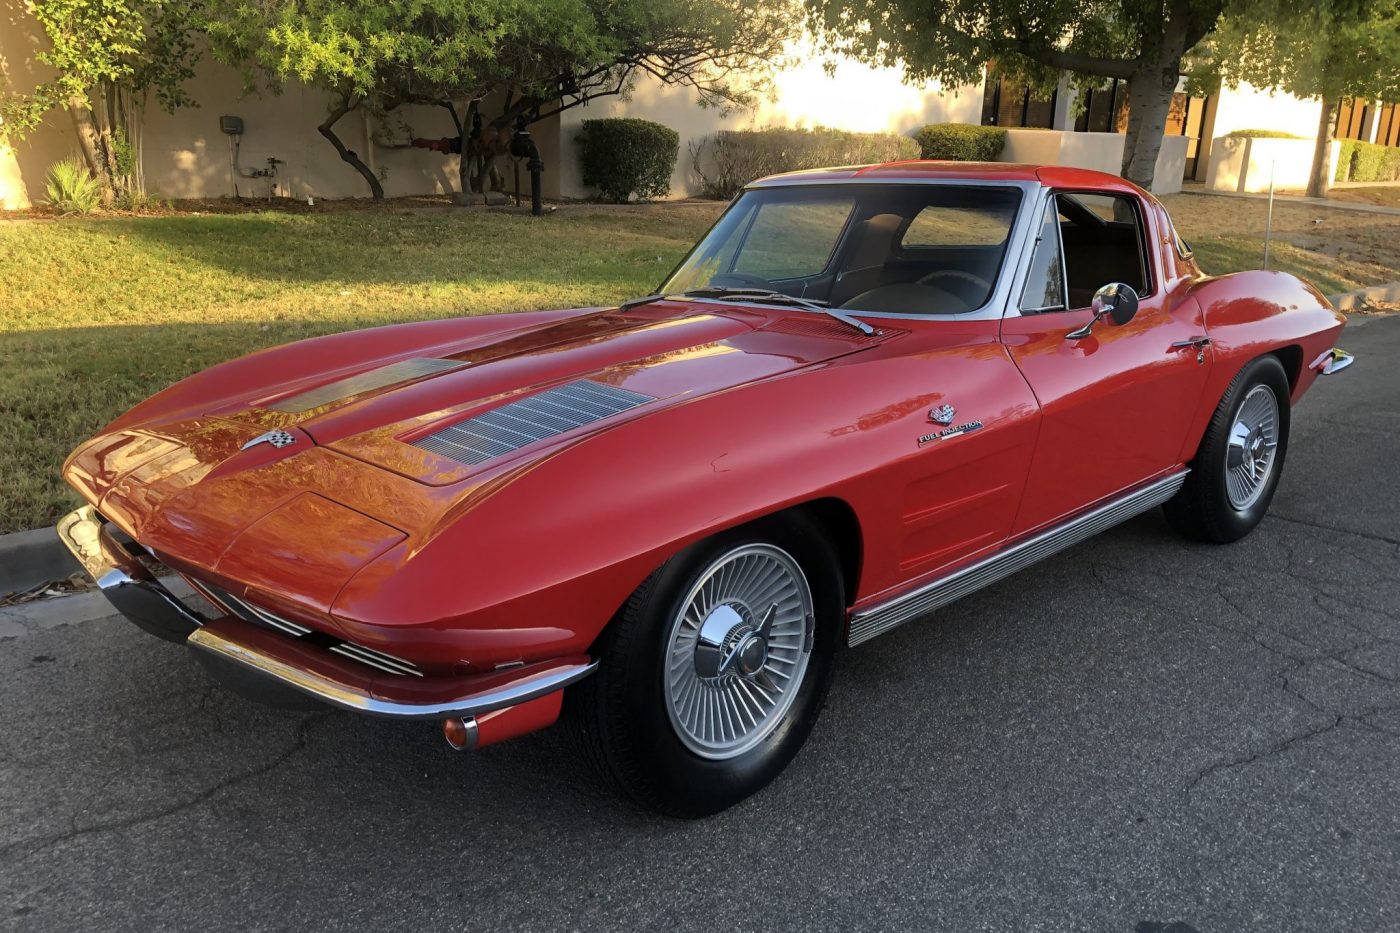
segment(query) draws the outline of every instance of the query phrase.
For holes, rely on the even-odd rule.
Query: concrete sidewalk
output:
[[[1400,207],[1389,207],[1280,193],[1276,192],[1274,196],[1276,202],[1293,206],[1302,206],[1385,215],[1400,216]],[[1228,192],[1184,187],[1180,193],[1267,201],[1270,196],[1266,193]]]

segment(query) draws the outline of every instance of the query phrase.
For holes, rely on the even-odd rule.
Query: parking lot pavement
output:
[[[162,644],[117,619],[44,627],[0,626],[0,722],[0,927],[21,930],[668,930],[882,929],[1183,931],[1393,929],[1400,906],[1400,319],[1366,320],[1345,335],[1358,364],[1317,386],[1296,411],[1286,471],[1271,515],[1251,538],[1227,548],[1183,544],[1155,514],[1142,517],[919,622],[842,655],[829,705],[809,745],[775,786],[707,822],[670,822],[633,809],[593,782],[558,728],[471,755],[452,754],[431,727],[264,710],[215,688],[179,647]]]

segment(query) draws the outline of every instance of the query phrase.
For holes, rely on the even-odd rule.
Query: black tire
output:
[[[838,561],[821,526],[802,514],[760,521],[695,544],[664,564],[641,585],[612,620],[594,649],[601,662],[595,674],[571,689],[569,718],[585,755],[607,780],[642,806],[672,817],[699,818],[727,809],[766,786],[791,762],[816,722],[830,685],[833,658],[844,619],[844,588]],[[815,622],[805,674],[790,705],[759,744],[732,757],[717,760],[703,757],[687,748],[666,710],[664,671],[673,623],[692,588],[711,566],[736,549],[752,543],[779,548],[799,564],[811,594]]]
[[[1271,355],[1258,358],[1246,365],[1230,384],[1215,411],[1203,437],[1185,484],[1162,508],[1172,528],[1190,539],[1211,543],[1227,543],[1239,540],[1255,528],[1266,514],[1283,471],[1289,433],[1290,415],[1289,403],[1290,389],[1286,373],[1279,359]],[[1226,477],[1226,467],[1231,430],[1246,399],[1260,386],[1273,394],[1277,412],[1277,442],[1269,471],[1253,501],[1239,508],[1232,500]]]

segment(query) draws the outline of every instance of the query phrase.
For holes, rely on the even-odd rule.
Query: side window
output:
[[[1122,283],[1131,286],[1141,297],[1150,294],[1152,289],[1147,260],[1141,215],[1135,200],[1129,197],[1074,192],[1057,194],[1056,201],[1058,206],[1069,307],[1075,310],[1091,306],[1093,294],[1102,286],[1111,283]]]
[[[1020,305],[1022,311],[1028,313],[1066,310],[1064,271],[1060,238],[1059,221],[1054,201],[1047,204],[1032,257],[1030,269]]]
[[[796,202],[772,202],[760,206],[730,271],[748,273],[773,281],[814,275],[823,271],[827,266],[837,239],[841,234],[854,203],[849,197],[829,200]]]

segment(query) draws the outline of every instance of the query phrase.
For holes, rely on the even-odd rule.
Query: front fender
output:
[[[511,478],[435,533],[426,543],[404,543],[357,573],[335,601],[333,615],[354,640],[369,644],[411,641],[417,647],[483,665],[585,652],[630,593],[663,562],[696,540],[791,506],[817,499],[837,499],[853,509],[865,535],[870,523],[894,523],[868,536],[874,546],[887,548],[857,589],[865,594],[888,586],[901,561],[887,551],[905,544],[908,483],[881,481],[902,465],[921,464],[912,472],[931,473],[936,458],[980,471],[1024,475],[1038,417],[1033,398],[990,330],[971,353],[966,346],[921,355],[880,350],[667,407],[586,438],[517,470]],[[916,440],[929,430],[926,411],[955,386],[960,399],[977,400],[984,428],[976,442],[919,448]],[[1005,457],[986,458],[992,448],[1009,451]],[[941,391],[910,393],[937,384]]]

